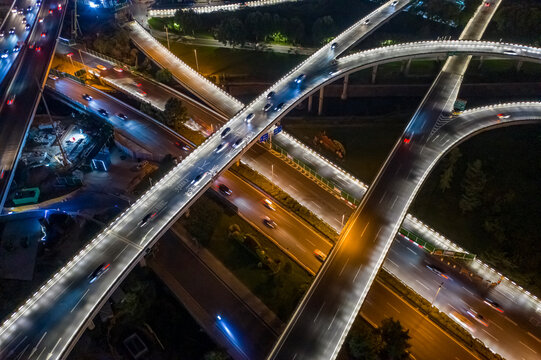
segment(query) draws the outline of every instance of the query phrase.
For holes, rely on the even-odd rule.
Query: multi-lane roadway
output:
[[[36,22],[26,43],[21,44],[21,57],[18,61],[18,66],[10,82],[6,87],[7,100],[0,103],[0,209],[2,209],[13,177],[17,162],[24,144],[25,138],[39,100],[41,87],[48,72],[50,63],[55,50],[56,40],[60,31],[65,12],[65,1],[44,0],[38,13],[30,15],[44,18],[42,22]]]

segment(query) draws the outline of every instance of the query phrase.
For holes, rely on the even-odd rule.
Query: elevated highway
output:
[[[327,45],[268,90],[275,91],[274,105],[284,101],[283,109],[266,111],[261,110],[267,103],[266,93],[259,97],[243,111],[229,121],[223,129],[230,128],[229,133],[222,138],[220,131],[210,137],[198,148],[189,155],[172,171],[119,217],[49,281],[0,327],[1,351],[9,351],[10,346],[24,338],[26,343],[40,351],[46,351],[56,358],[65,356],[88,322],[106,299],[129,271],[168,227],[208,187],[215,176],[224,170],[277,121],[299,102],[334,77],[340,76],[363,66],[348,58],[338,61],[336,74],[329,75],[329,64],[333,57],[332,49]],[[517,56],[504,53],[512,50],[527,59],[538,61],[541,57],[541,50],[515,45],[489,43],[493,54],[510,57]],[[487,43],[450,41],[447,48],[466,52],[487,47]],[[89,285],[85,277],[103,262],[111,262],[111,266],[98,282]],[[414,137],[411,144],[397,143],[397,147],[408,153],[408,148],[419,150]],[[229,143],[225,150],[219,153],[214,150],[223,142]],[[230,145],[238,139],[245,140],[235,149]],[[255,113],[253,121],[247,123],[244,119],[251,113]],[[142,219],[148,214],[155,214],[151,220],[143,223]],[[300,84],[294,82],[302,73],[306,76]],[[329,258],[331,259],[344,248],[339,246]],[[368,61],[368,57],[359,55],[359,62]],[[389,196],[388,205],[392,205],[395,196]],[[424,47],[422,43],[409,46],[415,48]],[[337,40],[345,43],[347,36]],[[358,300],[358,294],[350,295]]]
[[[0,102],[0,212],[3,207],[12,181],[18,159],[22,150],[26,136],[38,104],[43,86],[55,51],[56,41],[61,29],[65,12],[66,1],[44,0],[37,16],[43,18],[43,22],[35,24],[27,42],[21,45],[22,47],[18,66],[7,88],[6,92],[11,104],[6,101]],[[26,45],[34,44],[32,50]],[[51,8],[53,13],[48,14]]]

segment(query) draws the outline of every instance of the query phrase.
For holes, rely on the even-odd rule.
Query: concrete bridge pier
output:
[[[482,55],[479,59],[479,64],[477,68],[477,69],[481,69],[482,66],[484,62],[484,58]]]
[[[321,87],[319,93],[319,98],[318,111],[318,115],[322,115],[323,109],[324,91],[324,87]]]
[[[403,74],[406,76],[409,75],[410,68],[412,60],[411,58],[407,60],[404,71],[403,70]]]
[[[310,112],[311,112],[313,103],[313,95],[309,95],[308,100],[307,111]]]
[[[518,61],[516,67],[516,72],[520,72],[522,68],[523,64],[523,61]]]
[[[378,66],[379,65],[375,65],[372,69],[372,74],[371,83],[375,85],[377,72]]]
[[[346,74],[344,77],[343,84],[343,88],[341,96],[341,100],[346,100],[348,96],[347,93],[348,86],[349,80],[349,74]]]

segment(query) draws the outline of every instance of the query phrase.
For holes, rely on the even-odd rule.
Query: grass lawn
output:
[[[277,80],[295,66],[304,60],[306,56],[269,52],[265,52],[206,46],[197,46],[184,44],[175,42],[171,42],[171,51],[183,61],[196,70],[194,49],[197,50],[199,69],[204,76],[222,76],[225,74],[226,78],[238,78],[247,81],[273,81]],[[167,45],[165,40],[160,40],[166,47]],[[257,57],[257,61],[254,61],[254,57]]]
[[[216,257],[242,282],[272,310],[281,320],[286,321],[291,315],[301,297],[307,289],[312,277],[302,268],[282,253],[278,247],[239,216],[233,211],[218,203],[208,195],[203,195],[190,209],[190,223],[196,226],[190,226],[185,216],[180,220],[192,234],[200,239],[202,244]],[[259,265],[259,259],[238,242],[228,238],[228,227],[233,224],[237,224],[240,228],[242,234],[250,234],[255,237],[268,256],[282,264],[279,272],[274,274],[266,267]],[[204,223],[208,232],[208,237],[199,230]],[[203,217],[199,221],[192,217]]]

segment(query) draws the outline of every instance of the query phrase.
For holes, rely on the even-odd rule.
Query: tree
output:
[[[166,125],[171,127],[176,130],[182,128],[184,123],[188,118],[187,110],[182,104],[182,102],[177,98],[171,98],[165,103],[165,108],[163,112],[164,121]]]
[[[383,347],[379,354],[385,359],[394,360],[409,358],[408,350],[411,346],[409,342],[410,338],[409,331],[404,329],[399,321],[392,318],[387,318],[383,320],[379,329],[379,333],[383,342]]]
[[[379,359],[379,354],[382,349],[383,343],[381,337],[378,332],[362,320],[358,320],[351,329],[347,342],[350,355],[355,359],[362,360],[375,360]]]
[[[193,11],[186,11],[178,10],[174,16],[174,22],[179,24],[181,31],[185,34],[190,34],[194,35],[198,31],[199,31],[201,27],[201,23],[200,16]]]
[[[244,23],[247,33],[251,34],[253,38],[251,40],[255,41],[256,43],[262,40],[265,35],[265,30],[262,24],[263,16],[261,12],[255,11],[247,15]]]
[[[312,29],[312,33],[313,41],[317,44],[322,44],[323,40],[331,34],[333,30],[334,26],[334,19],[330,16],[326,16],[317,19],[313,24]]]
[[[295,44],[300,44],[304,36],[304,34],[305,30],[303,21],[297,17],[293,17],[289,22],[289,28],[287,34],[291,41]]]
[[[452,181],[454,173],[455,166],[457,161],[462,155],[459,148],[454,148],[449,154],[446,158],[444,163],[445,169],[440,177],[440,181],[439,185],[442,192],[450,188]]]
[[[216,39],[225,44],[229,44],[232,46],[243,45],[246,41],[246,32],[243,24],[241,20],[236,17],[228,17],[221,22],[218,27],[215,35]]]
[[[171,82],[173,77],[172,76],[171,72],[167,69],[165,68],[166,69],[161,69],[156,72],[155,77],[157,81],[167,84]]]
[[[213,351],[207,352],[204,356],[204,360],[226,360],[230,359],[229,355],[224,351],[220,351]]]
[[[462,184],[463,188],[463,193],[459,202],[459,206],[463,213],[466,213],[471,211],[478,207],[481,203],[481,194],[485,187],[486,183],[486,176],[482,169],[482,161],[478,159],[472,163],[468,163],[464,179]]]

